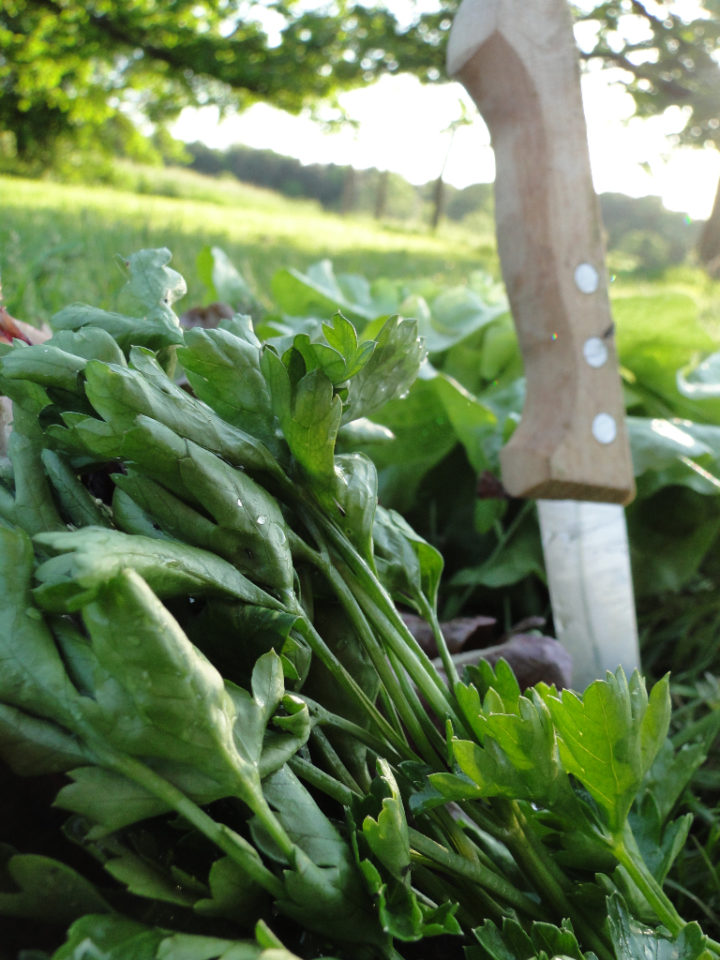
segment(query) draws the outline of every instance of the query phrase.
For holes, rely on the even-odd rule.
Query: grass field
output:
[[[118,180],[126,188],[72,185],[0,176],[0,276],[5,305],[12,314],[38,324],[72,301],[84,300],[113,310],[124,279],[117,258],[147,247],[167,247],[173,252],[173,266],[184,275],[189,288],[180,310],[201,303],[206,293],[196,273],[196,256],[206,244],[221,246],[246,278],[258,299],[269,306],[270,279],[277,269],[290,267],[302,270],[322,257],[332,259],[336,272],[360,273],[371,280],[383,277],[404,280],[431,278],[443,285],[463,284],[475,269],[500,277],[493,235],[474,232],[455,223],[444,223],[434,235],[423,224],[381,223],[367,217],[336,215],[323,210],[315,202],[289,198],[233,180],[209,178],[178,168],[144,168],[127,165],[118,168]],[[720,284],[691,266],[675,267],[658,277],[643,277],[623,271],[623,261],[609,255],[613,297],[658,295],[667,292],[689,294],[697,304],[702,324],[720,341]]]
[[[370,278],[389,276],[400,278],[433,277],[448,283],[462,282],[473,269],[498,270],[492,236],[477,237],[448,225],[434,236],[425,229],[379,224],[370,219],[346,218],[328,213],[312,202],[291,199],[232,181],[214,181],[183,172],[173,177],[166,172],[157,189],[184,194],[176,197],[0,177],[0,266],[5,302],[10,312],[34,322],[46,319],[67,303],[80,298],[111,309],[123,278],[114,260],[138,249],[165,246],[173,251],[173,265],[185,276],[189,287],[186,307],[198,302],[203,294],[196,277],[195,258],[205,244],[222,246],[261,297],[268,290],[270,277],[280,266],[302,269],[322,258],[331,258],[337,271],[362,273]]]

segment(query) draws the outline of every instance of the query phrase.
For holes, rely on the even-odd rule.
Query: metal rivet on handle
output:
[[[597,270],[589,263],[582,263],[576,267],[574,275],[575,284],[582,293],[590,294],[597,291],[599,284],[599,276]]]
[[[583,347],[583,353],[586,361],[592,368],[598,368],[604,365],[608,358],[608,350],[606,345],[602,339],[598,337],[591,337],[585,343]]]
[[[592,425],[592,432],[595,439],[600,443],[605,444],[609,444],[613,442],[617,435],[617,425],[615,420],[610,414],[604,413],[600,413],[595,416]]]

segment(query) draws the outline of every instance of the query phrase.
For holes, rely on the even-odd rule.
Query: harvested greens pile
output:
[[[75,304],[54,317],[52,338],[42,344],[6,344],[0,359],[0,388],[14,403],[14,425],[0,479],[0,750],[6,836],[12,839],[13,794],[55,797],[51,824],[17,849],[0,843],[0,918],[29,960],[47,927],[58,935],[53,960],[287,960],[293,956],[355,958],[466,957],[470,960],[545,958],[712,958],[720,948],[679,915],[662,887],[692,820],[676,809],[685,785],[705,756],[702,741],[674,750],[667,738],[670,704],[666,679],[647,693],[641,676],[610,675],[580,695],[541,684],[523,694],[508,666],[479,663],[459,677],[445,649],[443,678],[409,632],[397,606],[425,617],[444,651],[434,606],[443,559],[396,514],[378,505],[375,467],[352,447],[374,429],[370,417],[384,402],[409,390],[424,357],[414,322],[394,316],[360,334],[340,313],[308,334],[260,343],[247,316],[234,316],[216,329],[181,330],[171,304],[185,289],[166,251],[142,251],[126,261],[138,318]]]

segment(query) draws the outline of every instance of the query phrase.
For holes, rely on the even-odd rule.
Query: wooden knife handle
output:
[[[496,230],[503,275],[525,365],[527,395],[521,423],[501,455],[503,484],[512,495],[537,498],[593,500],[627,503],[635,493],[606,277],[604,245],[597,199],[592,182],[581,93],[577,52],[567,0],[463,0],[453,25],[448,48],[448,69],[467,88],[489,127],[496,158]]]

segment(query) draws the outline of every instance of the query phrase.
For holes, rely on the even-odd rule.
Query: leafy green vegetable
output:
[[[109,906],[91,883],[65,864],[40,855],[19,854],[6,844],[0,844],[0,870],[16,889],[10,892],[0,891],[0,916],[24,917],[30,919],[39,917],[57,922],[66,923],[88,913],[111,911]]]
[[[220,301],[232,304],[236,308],[249,306],[253,298],[248,284],[232,263],[227,255],[220,247],[204,247],[197,256],[196,263],[199,278],[206,287],[210,301]]]
[[[581,951],[571,925],[566,923],[559,927],[544,923],[534,923],[528,932],[515,921],[509,918],[503,921],[501,930],[491,921],[487,921],[474,932],[483,949],[470,948],[468,955],[472,960],[516,960],[537,960],[554,957],[572,958],[572,960],[595,960],[595,954],[591,952],[585,953]]]
[[[640,675],[610,674],[582,692],[539,687],[523,692],[508,665],[471,667],[460,677],[437,618],[444,558],[398,511],[377,501],[394,484],[412,499],[428,479],[410,455],[416,445],[436,465],[459,443],[476,471],[492,465],[519,395],[500,302],[486,303],[479,288],[426,299],[422,322],[460,370],[462,349],[495,348],[482,370],[500,380],[480,400],[425,358],[416,323],[391,310],[391,291],[335,276],[327,264],[307,278],[289,273],[277,279],[282,302],[326,310],[332,321],[296,324],[285,314],[262,342],[248,317],[234,317],[216,331],[180,330],[171,305],[184,287],[163,249],[128,257],[129,292],[142,305],[145,321],[85,308],[63,318],[45,353],[16,344],[0,356],[0,375],[18,410],[5,474],[0,546],[0,755],[16,777],[50,778],[58,815],[65,818],[67,862],[40,851],[8,851],[0,881],[0,913],[32,918],[44,912],[71,927],[52,960],[208,960],[281,959],[337,954],[347,960],[401,960],[409,943],[439,936],[438,956],[609,960],[637,954],[695,959],[720,956],[720,946],[679,914],[668,881],[688,835],[689,815],[678,811],[681,791],[706,750],[707,730],[676,749],[668,739],[670,708],[667,678],[648,691]],[[504,509],[485,510],[480,526],[493,549],[455,575],[456,584],[509,584],[538,565],[529,512],[520,508],[499,536]],[[681,436],[642,422],[638,428],[640,477],[675,468],[676,450],[710,474],[713,431],[675,425]],[[376,460],[340,443],[341,427],[371,416],[393,428]],[[426,619],[442,656],[442,674],[410,633],[397,603]],[[213,283],[234,283],[228,263],[204,264]],[[95,856],[104,883],[91,882],[75,852]],[[194,396],[174,380],[178,359]],[[694,481],[683,486],[688,496],[710,498]]]
[[[398,602],[412,604],[421,614],[429,608],[435,609],[443,564],[442,556],[425,541],[419,537],[397,512],[377,507],[373,532],[378,572],[385,584]]]
[[[71,928],[68,942],[54,954],[53,960],[82,960],[91,954],[104,960],[162,960],[298,960],[297,956],[278,945],[266,946],[268,938],[260,929],[257,933],[257,943],[246,941],[233,941],[221,938],[170,932],[114,916],[109,917],[90,915],[76,922]]]
[[[247,336],[239,336],[226,329],[206,330],[195,328],[184,332],[184,346],[178,349],[178,356],[190,384],[196,396],[219,414],[224,421],[235,426],[244,426],[251,434],[260,438],[269,448],[274,450],[274,420],[270,390],[260,368],[260,343],[250,329]]]
[[[628,814],[631,804],[667,735],[670,713],[670,704],[667,678],[655,685],[649,697],[638,673],[634,673],[628,682],[620,668],[615,675],[608,674],[607,680],[590,684],[581,699],[571,691],[564,691],[561,698],[549,697],[547,703],[559,735],[559,749],[565,769],[582,783],[604,811],[611,831],[617,832]]]
[[[364,278],[352,276],[336,276],[330,261],[324,260],[312,266],[305,275],[293,269],[276,272],[272,282],[272,293],[276,303],[285,313],[297,316],[312,315],[325,317],[330,315],[339,308],[351,318],[369,320],[393,311],[385,308],[386,302],[375,297],[369,284]]]
[[[303,361],[299,353],[290,355],[288,368],[272,350],[266,350],[263,355],[262,368],[273,397],[273,409],[287,440],[288,445],[299,466],[323,489],[331,486],[334,475],[334,448],[342,413],[342,401],[335,391],[332,383],[321,369],[317,368],[305,374]],[[299,377],[295,378],[298,363],[291,365],[294,358],[299,358],[299,363],[302,367]]]
[[[97,590],[124,568],[131,567],[139,572],[161,596],[172,596],[181,593],[200,594],[209,593],[230,595],[255,604],[278,608],[277,601],[248,580],[227,562],[207,551],[180,545],[174,542],[124,534],[113,530],[91,526],[72,533],[64,532],[39,534],[36,541],[56,552],[66,550],[37,567],[36,575],[40,585],[34,592],[38,602],[47,609],[55,611],[72,610],[92,599]]]
[[[690,924],[684,928],[677,938],[671,939],[662,934],[648,931],[630,917],[621,899],[616,895],[609,900],[609,927],[617,957],[621,960],[629,960],[638,956],[654,958],[661,960],[678,958],[678,960],[707,960],[712,954],[708,949],[699,927],[695,924]]]
[[[74,304],[63,309],[53,316],[52,320],[54,329],[59,330],[78,331],[90,326],[98,326],[113,336],[119,346],[126,348],[132,345],[140,345],[155,349],[172,346],[182,342],[181,334],[174,320],[166,312],[161,312],[156,315],[152,324],[148,324],[144,318],[135,318],[83,304]]]

